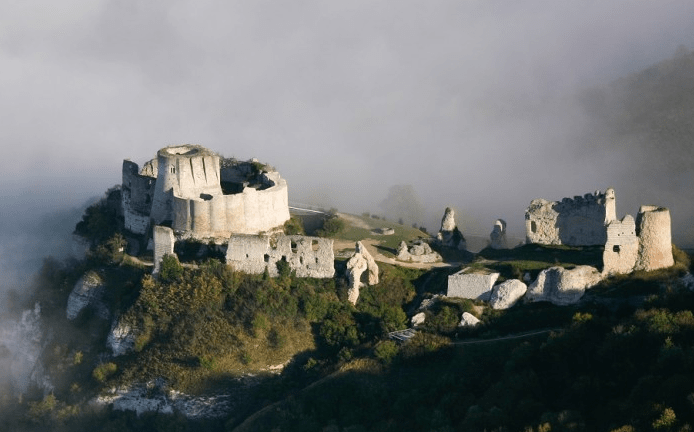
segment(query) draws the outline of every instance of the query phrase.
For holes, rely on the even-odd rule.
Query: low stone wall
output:
[[[296,277],[331,278],[335,272],[334,265],[333,240],[315,237],[299,236],[281,236],[275,239],[268,236],[238,235],[232,235],[229,240],[226,258],[226,263],[236,270],[252,274],[261,274],[267,269],[269,274],[274,277],[278,276],[277,262],[283,260],[287,262],[292,270],[296,271]]]

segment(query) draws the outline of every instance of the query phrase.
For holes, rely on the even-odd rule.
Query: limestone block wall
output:
[[[598,192],[572,198],[565,198],[561,201],[552,202],[542,199],[533,200],[526,210],[526,239],[528,243],[534,243],[552,245],[564,244],[573,246],[594,245],[604,245],[606,241],[606,224],[615,219],[615,198],[613,189],[609,189],[604,193]]]
[[[621,221],[617,220],[610,222],[607,228],[607,238],[603,255],[603,274],[627,274],[632,272],[637,261],[639,249],[639,240],[636,234],[636,226],[633,216],[627,215]]]
[[[188,199],[174,196],[172,200],[172,227],[177,231],[187,231],[189,237],[195,237],[199,238],[228,236],[232,234],[257,234],[271,231],[281,226],[290,218],[288,206],[288,194],[286,181],[277,175],[277,183],[268,189],[258,190],[251,188],[246,188],[242,193],[231,195],[222,195],[214,196],[207,200],[203,199]]]
[[[156,179],[150,176],[140,174],[138,164],[124,159],[122,169],[122,190],[121,197],[125,228],[134,233],[139,234],[145,234],[149,226],[149,215],[152,202]]]
[[[211,196],[222,195],[220,183],[220,169],[219,156],[203,147],[194,145],[184,145],[180,146],[171,146],[160,149],[157,155],[157,179],[151,212],[151,217],[157,224],[171,219],[173,196],[191,199],[200,198],[204,195]]]
[[[467,269],[464,269],[448,277],[447,297],[457,297],[489,301],[493,287],[500,274],[498,273],[483,274],[477,273],[466,273]]]
[[[281,260],[286,261],[298,277],[329,278],[334,276],[334,265],[333,240],[315,237],[299,236],[281,236],[273,240],[270,236],[234,235],[230,237],[227,250],[226,263],[236,270],[253,274],[261,274],[267,269],[269,274],[274,277],[278,276],[276,263]]]
[[[649,271],[667,267],[674,265],[674,259],[672,253],[671,226],[671,220],[669,210],[666,208],[654,206],[641,206],[636,219],[636,232],[640,240],[639,255],[635,268],[637,270],[644,270]]]
[[[171,228],[160,226],[155,226],[153,231],[154,243],[154,265],[153,274],[158,274],[161,266],[161,261],[166,254],[174,255],[175,237],[173,231]]]

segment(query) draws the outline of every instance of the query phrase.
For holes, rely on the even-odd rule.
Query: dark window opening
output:
[[[173,166],[171,166],[170,170],[172,174],[175,174],[175,167]]]
[[[246,258],[249,258],[249,254],[246,254]]]
[[[300,258],[300,264],[303,265],[304,263],[304,258],[302,255]]]
[[[537,229],[537,226],[535,221],[531,221],[531,227],[530,225],[531,231],[532,233],[536,233]]]
[[[619,253],[620,251],[620,246],[618,245],[614,245],[613,248],[613,252]]]
[[[318,241],[316,240],[312,240],[311,243],[312,250],[315,252],[317,252],[319,249]]]
[[[293,241],[291,241],[291,249],[293,253],[296,253],[297,251],[297,243]]]
[[[267,254],[265,254],[264,257],[264,261],[267,263],[269,263],[270,259],[270,256]]]

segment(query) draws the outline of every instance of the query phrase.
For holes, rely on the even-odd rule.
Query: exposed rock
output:
[[[447,296],[481,300],[488,301],[490,297],[492,288],[500,274],[498,273],[484,273],[472,272],[467,268],[447,277],[448,281]]]
[[[438,294],[432,297],[427,299],[423,299],[419,306],[417,310],[421,311],[426,310],[430,308],[439,301],[439,300],[442,296]]]
[[[479,324],[480,320],[473,315],[467,312],[464,312],[461,317],[461,322],[457,325],[460,327],[473,327]]]
[[[66,310],[67,319],[71,320],[75,319],[84,308],[89,306],[95,309],[98,316],[104,319],[109,319],[109,311],[101,301],[105,288],[103,281],[96,272],[90,271],[81,277],[75,285],[68,298]]]
[[[495,223],[492,231],[490,235],[490,247],[494,249],[507,249],[508,245],[506,235],[506,223],[503,219],[498,219]]]
[[[110,332],[107,338],[107,345],[112,351],[114,356],[119,356],[124,354],[131,350],[134,346],[136,337],[133,329],[128,325],[114,321]]]
[[[411,318],[411,322],[412,326],[418,326],[424,324],[426,316],[424,312],[420,312],[415,315]]]
[[[437,241],[443,246],[460,250],[466,250],[466,242],[464,237],[457,227],[455,221],[455,215],[454,210],[449,207],[447,207],[443,216],[440,230],[437,236]]]
[[[410,256],[409,251],[407,245],[405,241],[401,241],[398,247],[396,259],[403,261],[408,261],[410,260]]]
[[[691,273],[687,273],[686,275],[681,278],[681,281],[685,287],[691,291],[694,291],[694,277]]]
[[[347,263],[347,270],[346,274],[349,282],[348,299],[352,304],[356,304],[359,296],[359,291],[363,284],[361,280],[363,272],[368,271],[367,285],[374,285],[379,282],[378,275],[378,267],[375,261],[364,245],[359,240],[356,245],[354,254]]]
[[[559,267],[553,267],[543,270],[538,276],[537,280],[530,285],[526,294],[527,301],[535,302],[540,301],[548,301],[556,305],[567,305],[577,303],[583,295],[586,289],[591,288],[599,283],[603,277],[597,269],[593,267],[583,265],[569,270]]]
[[[513,306],[527,291],[527,285],[519,280],[515,279],[509,279],[493,287],[490,302],[491,307],[494,309],[507,309]]]

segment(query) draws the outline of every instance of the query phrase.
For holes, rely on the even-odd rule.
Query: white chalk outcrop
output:
[[[515,279],[509,279],[493,287],[489,305],[494,309],[499,310],[507,309],[515,305],[523,296],[527,291],[527,285],[519,280]]]
[[[457,325],[460,327],[473,327],[479,324],[480,320],[476,317],[468,312],[464,312],[461,317],[461,322]]]
[[[466,268],[456,273],[448,276],[447,296],[471,299],[476,299],[485,301],[489,301],[492,289],[497,279],[500,275],[499,273],[479,271]]]
[[[582,265],[571,269],[566,269],[562,267],[552,267],[541,271],[536,280],[529,286],[525,297],[529,302],[548,301],[556,305],[569,305],[578,302],[585,292],[585,290],[593,287],[601,281],[603,277],[599,271],[594,267]]]
[[[352,304],[356,304],[359,297],[360,288],[363,286],[361,279],[364,272],[368,271],[367,285],[374,285],[379,282],[378,275],[378,267],[375,261],[364,245],[359,240],[356,245],[354,254],[347,263],[347,270],[346,274],[349,282],[348,299]]]
[[[134,348],[136,336],[134,330],[131,326],[121,322],[115,321],[114,322],[107,338],[107,345],[112,351],[114,356],[119,356],[125,354]]]
[[[109,318],[109,311],[101,301],[105,288],[104,282],[96,272],[90,271],[82,276],[75,285],[68,298],[66,310],[67,319],[74,320],[84,308],[89,306],[95,309],[98,316],[105,319]]]

